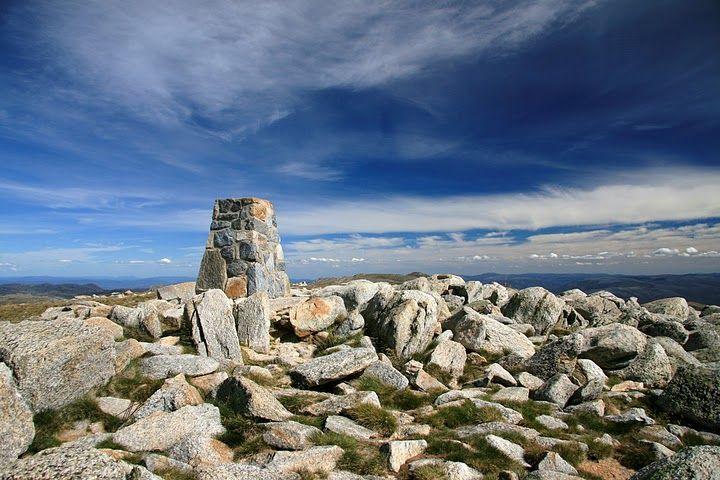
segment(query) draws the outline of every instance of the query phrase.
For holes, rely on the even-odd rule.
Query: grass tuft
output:
[[[420,393],[412,391],[408,389],[400,390],[385,385],[373,378],[359,378],[355,383],[356,389],[364,391],[373,391],[377,393],[382,405],[389,408],[406,411],[407,410],[413,410],[430,404],[434,401],[435,397],[426,393]]]
[[[317,445],[336,445],[342,448],[344,452],[337,465],[338,470],[346,470],[359,475],[377,475],[381,476],[387,473],[386,469],[387,461],[386,455],[381,452],[378,446],[359,441],[351,437],[344,435],[331,432],[326,432],[313,436],[313,443]]]
[[[489,422],[502,420],[501,414],[495,409],[491,407],[477,407],[471,400],[466,400],[460,405],[455,405],[438,409],[431,415],[424,418],[423,421],[436,428],[447,428],[451,429],[465,425]]]
[[[227,429],[218,439],[232,448],[237,458],[257,453],[267,448],[262,436],[264,432],[263,428],[252,419],[240,414],[224,403],[218,403],[217,405],[220,411],[222,424]]]
[[[397,420],[392,414],[383,408],[368,404],[360,404],[347,411],[348,416],[354,420],[359,424],[374,431],[379,433],[384,436],[388,437],[392,435],[397,428]]]
[[[41,412],[35,415],[33,419],[35,427],[35,436],[28,450],[31,454],[42,450],[60,445],[60,441],[55,436],[64,429],[69,428],[75,421],[88,420],[93,423],[98,421],[102,422],[106,430],[115,431],[122,425],[122,421],[99,410],[95,401],[87,397],[59,409]]]
[[[153,380],[143,376],[139,372],[138,359],[132,361],[128,367],[121,373],[113,377],[109,383],[99,389],[98,396],[110,396],[124,398],[131,400],[135,402],[142,403],[146,400],[157,390],[163,385],[164,380]]]

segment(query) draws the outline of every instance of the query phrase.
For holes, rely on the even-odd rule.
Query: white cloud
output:
[[[680,251],[676,248],[671,248],[663,247],[657,249],[653,251],[653,255],[665,256],[668,255],[677,255]]]
[[[158,263],[164,264],[168,264],[172,263],[172,260],[168,258],[160,258],[162,259],[158,260]]]
[[[641,223],[664,220],[685,220],[720,216],[720,171],[713,169],[684,169],[680,170],[647,170],[606,179],[596,187],[579,189],[548,187],[535,193],[461,196],[433,198],[397,196],[359,202],[345,201],[278,210],[281,232],[295,234],[366,233],[441,231],[460,231],[472,229],[534,229],[558,226]],[[598,234],[603,232],[581,232],[573,235],[584,236]],[[429,242],[437,240],[431,236],[423,240]]]
[[[154,122],[189,122],[194,114],[210,117],[223,127],[211,133],[226,140],[282,118],[292,111],[297,95],[309,89],[336,87],[373,87],[416,74],[433,63],[486,52],[498,56],[543,33],[554,25],[570,21],[593,1],[552,0],[538,3],[529,0],[491,5],[484,3],[420,3],[409,1],[338,2],[328,9],[326,2],[309,0],[297,2],[214,1],[206,3],[183,0],[168,2],[148,2],[137,0],[76,1],[67,3],[28,2],[25,7],[33,16],[32,30],[13,32],[37,48],[52,49],[46,54],[61,70],[79,80],[84,90],[65,93],[80,96],[93,94],[99,98],[98,105],[113,103]]]
[[[696,248],[692,247],[687,247],[685,250],[685,252],[689,254],[693,254],[698,253],[698,250]]]

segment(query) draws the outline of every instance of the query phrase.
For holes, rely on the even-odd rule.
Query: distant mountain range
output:
[[[159,286],[188,281],[194,281],[194,278],[184,277],[152,277],[148,278],[124,277],[105,278],[101,277],[59,277],[34,276],[30,277],[0,277],[0,295],[9,295],[22,294],[52,297],[69,298],[79,295],[101,294],[127,290],[142,291]]]
[[[705,304],[720,304],[720,273],[672,275],[651,275],[582,274],[578,273],[564,274],[549,274],[539,273],[517,274],[485,273],[478,275],[461,275],[467,280],[476,280],[486,283],[495,281],[502,284],[516,288],[523,288],[531,286],[542,286],[556,294],[576,287],[588,293],[600,290],[608,290],[624,299],[635,295],[642,303],[665,297],[680,296],[695,302]],[[83,294],[98,294],[128,290],[140,291],[163,285],[195,280],[188,277],[162,277],[140,278],[133,277],[103,278],[39,277],[0,277],[0,295],[23,294],[67,298]],[[345,277],[305,280],[312,286],[321,286],[345,282],[355,279],[363,278],[375,281],[402,282],[425,274],[418,272],[407,274],[359,274]]]
[[[485,283],[496,282],[516,288],[525,288],[531,286],[542,286],[556,294],[576,287],[588,293],[600,290],[607,290],[622,298],[634,296],[642,303],[661,298],[677,296],[683,297],[690,301],[705,304],[720,304],[720,273],[671,275],[627,275],[605,274],[545,274],[541,273],[515,274],[486,273],[481,275],[463,276],[466,280],[477,280]]]

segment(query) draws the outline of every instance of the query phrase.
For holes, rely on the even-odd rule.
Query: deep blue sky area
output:
[[[124,276],[195,275],[201,255],[215,197],[259,196],[274,201],[291,277],[303,278],[360,272],[568,272],[675,273],[720,271],[720,8],[718,1],[578,1],[570,0],[471,2],[263,2],[106,0],[101,2],[5,1],[0,6],[0,276]]]

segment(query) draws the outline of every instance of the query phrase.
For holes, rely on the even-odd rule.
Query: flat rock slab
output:
[[[327,473],[335,469],[336,464],[344,452],[341,447],[333,445],[334,446],[316,446],[305,450],[292,452],[284,451],[276,452],[271,461],[267,466],[268,469],[277,470],[285,472],[294,472],[300,470],[312,473],[318,473],[322,472]]]
[[[0,356],[12,371],[17,383],[18,389],[34,412],[62,407],[80,398],[93,388],[103,385],[115,374],[115,343],[111,335],[104,333],[100,328],[88,326],[81,320],[69,320],[25,321],[17,323],[0,322]]]
[[[195,376],[206,375],[214,372],[219,368],[220,364],[216,359],[188,354],[180,355],[158,355],[141,359],[139,365],[141,374],[155,380],[163,379],[181,374],[188,376]]]
[[[225,428],[222,426],[219,409],[213,405],[204,404],[196,406],[187,406],[173,412],[156,412],[132,424],[117,431],[113,436],[113,441],[120,445],[125,449],[132,452],[143,451],[164,451],[177,444],[189,436],[216,436],[225,432]]]
[[[309,388],[341,380],[361,372],[371,364],[377,360],[377,354],[373,348],[352,348],[313,359],[297,367],[290,372],[290,376],[298,386]]]
[[[35,434],[32,411],[20,394],[17,389],[10,370],[4,363],[0,363],[0,446],[0,468],[12,461],[27,450],[33,439]]]
[[[406,440],[402,441],[392,441],[388,443],[389,459],[389,464],[392,471],[396,472],[400,471],[400,468],[410,459],[422,454],[427,447],[427,442],[424,440]]]
[[[312,436],[323,433],[318,428],[293,421],[285,421],[283,422],[275,422],[265,424],[266,431],[263,435],[263,440],[269,445],[275,448],[286,450],[303,450],[312,446]]]

